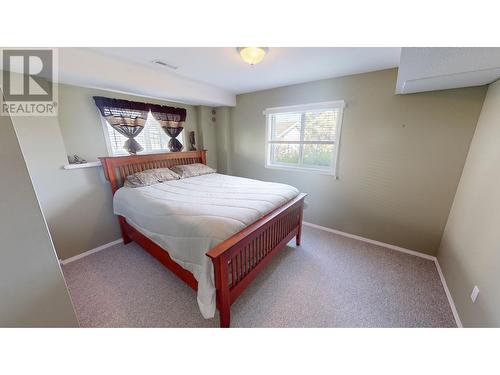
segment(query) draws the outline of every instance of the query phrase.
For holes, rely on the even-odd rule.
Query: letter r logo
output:
[[[30,101],[44,102],[53,100],[53,51],[47,49],[33,50],[29,49],[25,50],[15,49],[3,49],[2,58],[2,78],[4,95],[6,101],[13,101],[17,102]]]

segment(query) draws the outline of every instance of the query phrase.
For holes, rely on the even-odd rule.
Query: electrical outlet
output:
[[[476,284],[473,289],[470,297],[471,297],[472,302],[475,303],[476,300],[480,291],[479,290],[478,286]]]

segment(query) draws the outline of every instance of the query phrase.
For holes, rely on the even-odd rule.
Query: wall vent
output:
[[[178,68],[179,67],[165,62],[161,60],[153,60],[152,63],[156,64],[164,68],[168,68],[173,70],[177,70]]]

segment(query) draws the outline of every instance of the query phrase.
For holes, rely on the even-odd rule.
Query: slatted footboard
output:
[[[214,265],[214,270],[221,327],[230,327],[230,306],[257,275],[260,270],[295,236],[296,242],[300,246],[303,210],[305,194],[301,194],[294,199],[257,222],[253,224],[207,252],[207,256],[211,258]]]

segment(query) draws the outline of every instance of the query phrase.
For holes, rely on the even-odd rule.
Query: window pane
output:
[[[107,124],[107,128],[112,150],[113,155],[118,154],[125,154],[126,152],[123,148],[124,143],[127,139],[126,137],[120,134],[110,126],[108,125]]]
[[[303,162],[304,166],[313,167],[323,168],[327,168],[331,166],[334,147],[334,145],[328,144],[329,145],[321,144],[305,144],[303,151]]]
[[[297,165],[299,162],[300,153],[300,149],[298,144],[272,144],[270,148],[271,148],[271,162],[273,163],[282,164]]]
[[[145,128],[143,132],[146,139],[146,145],[143,145],[148,152],[166,150],[168,141],[166,135],[157,121],[149,114],[146,124]]]
[[[267,161],[272,165],[314,171],[330,173],[336,173],[336,166],[332,163],[338,146],[338,126],[341,118],[343,102],[338,102],[310,104],[279,108],[284,112],[276,113],[277,107],[265,110],[267,118],[268,150]]]
[[[146,150],[146,134],[144,130],[143,128],[143,130],[139,135],[135,137],[136,141],[144,147],[144,150]]]
[[[326,111],[305,112],[305,126],[304,139],[307,141],[334,141],[335,139],[336,128],[337,122],[338,110],[330,110]]]
[[[301,113],[283,113],[281,114],[275,114],[270,116],[271,126],[271,140],[278,141],[299,141],[301,132]]]

